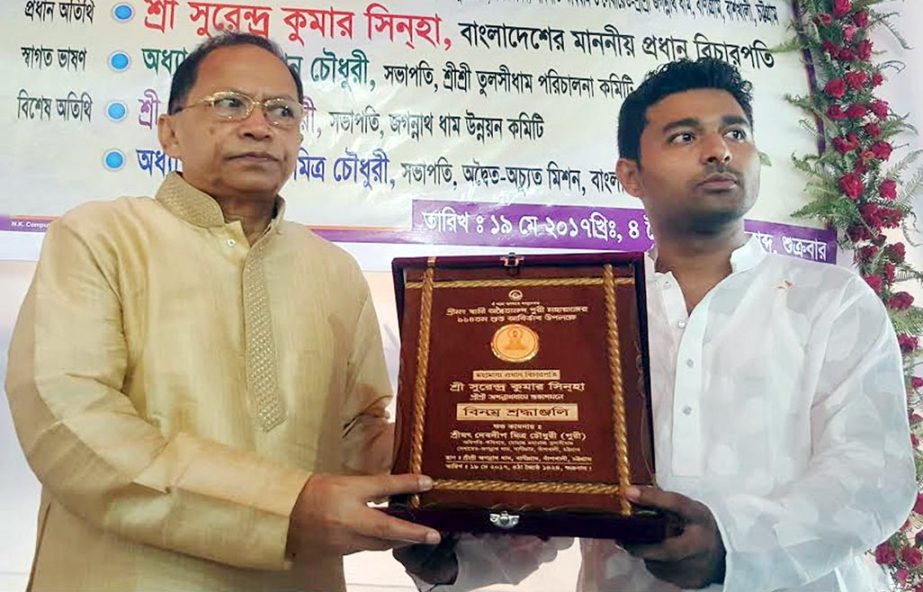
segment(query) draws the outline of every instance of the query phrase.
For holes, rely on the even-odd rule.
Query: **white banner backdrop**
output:
[[[812,135],[798,125],[801,115],[784,101],[784,94],[808,91],[808,76],[798,53],[772,54],[769,49],[788,39],[791,8],[787,0],[409,0],[400,2],[256,0],[247,3],[185,0],[9,0],[0,9],[5,31],[0,67],[0,124],[9,132],[0,153],[0,238],[0,257],[35,259],[39,238],[8,238],[19,232],[41,233],[50,219],[83,202],[126,195],[151,195],[165,175],[181,165],[161,152],[156,137],[156,117],[166,109],[171,77],[178,63],[203,38],[231,28],[267,35],[279,42],[304,81],[309,111],[298,167],[283,192],[289,204],[287,215],[336,241],[527,248],[632,250],[648,248],[651,236],[638,202],[622,192],[614,174],[617,112],[622,100],[652,68],[677,58],[711,55],[733,62],[755,86],[756,139],[773,164],[764,171],[762,198],[751,214],[750,230],[762,233],[767,246],[781,252],[824,261],[836,260],[832,237],[788,216],[803,204],[804,179],[790,165],[790,154],[815,151]]]

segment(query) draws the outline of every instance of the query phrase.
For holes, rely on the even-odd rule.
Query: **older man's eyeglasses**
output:
[[[234,91],[220,91],[175,110],[173,114],[202,105],[209,107],[213,115],[223,120],[238,121],[246,119],[250,116],[256,106],[259,105],[268,123],[274,126],[286,129],[297,127],[303,119],[305,112],[303,106],[293,99],[282,97],[269,98],[262,101],[257,100],[245,94]]]

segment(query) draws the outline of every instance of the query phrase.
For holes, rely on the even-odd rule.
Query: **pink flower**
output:
[[[868,81],[868,75],[862,71],[851,71],[846,73],[845,78],[847,85],[853,90],[860,90]]]
[[[889,566],[894,564],[898,558],[892,546],[887,542],[882,543],[876,548],[875,553],[876,562],[881,565]]]
[[[900,242],[892,244],[888,247],[889,255],[892,260],[897,263],[901,263],[905,260],[906,252],[905,245]]]
[[[828,13],[822,13],[818,18],[819,22],[825,26],[831,25],[833,21],[833,16]]]
[[[837,18],[841,18],[845,16],[850,13],[852,9],[851,0],[833,0],[833,15]]]
[[[923,493],[918,493],[915,504],[913,509],[917,514],[923,513]]]
[[[871,82],[874,87],[880,86],[884,80],[884,75],[880,72],[877,71],[872,74]]]
[[[869,263],[877,256],[880,250],[876,245],[866,245],[856,250],[856,260],[860,263]]]
[[[889,284],[894,282],[895,277],[896,267],[892,262],[886,262],[883,266],[884,275],[885,279]]]
[[[838,136],[833,139],[833,145],[837,152],[844,155],[855,150],[859,145],[859,141],[857,135],[851,132],[846,136]]]
[[[898,208],[891,208],[883,207],[879,209],[879,218],[881,225],[885,228],[894,228],[899,227],[904,214]]]
[[[858,103],[854,103],[849,106],[845,112],[848,118],[855,119],[859,119],[864,118],[868,111],[864,105]]]
[[[846,91],[846,83],[841,79],[833,79],[826,84],[824,90],[827,95],[835,99],[838,99],[843,97]]]
[[[883,141],[878,141],[873,144],[870,149],[874,154],[876,158],[882,161],[887,161],[890,157],[893,148],[889,142]]]
[[[917,337],[906,334],[901,334],[897,336],[900,349],[903,354],[908,355],[912,353],[917,349],[919,345]],[[915,510],[918,513],[923,513],[923,501],[922,503],[919,495],[916,503]]]
[[[852,49],[848,48],[842,48],[837,56],[837,59],[844,62],[851,62],[856,60],[856,54]]]
[[[836,58],[840,51],[840,47],[836,45],[836,44],[829,40],[824,40],[821,45],[822,51],[827,54],[832,58]]]
[[[902,218],[902,213],[899,209],[893,208],[882,207],[875,203],[865,203],[859,206],[859,212],[866,224],[875,231],[879,231],[883,228],[893,228],[899,226]],[[885,276],[889,282],[893,281],[893,263],[887,263],[885,268],[886,273]],[[891,265],[890,270],[887,266]]]
[[[874,99],[869,103],[868,107],[875,115],[881,119],[883,119],[887,117],[889,113],[889,106],[888,102],[880,99]],[[833,98],[839,98],[838,96]]]
[[[879,194],[882,198],[890,200],[894,200],[897,196],[896,189],[896,181],[893,179],[887,178],[882,181],[879,190]]]
[[[913,304],[914,300],[912,295],[905,291],[901,291],[894,294],[888,301],[888,305],[891,309],[899,311],[908,309]]]
[[[855,243],[872,239],[873,237],[864,224],[852,224],[847,229],[847,235],[851,241]]]
[[[923,551],[915,547],[904,547],[901,551],[901,556],[904,562],[909,566],[913,568],[920,566],[923,561]]]
[[[915,390],[919,390],[923,389],[923,377],[917,376],[911,377],[911,388]]]
[[[857,31],[856,27],[852,25],[848,24],[843,27],[843,31],[844,37],[848,43],[852,41]]]
[[[839,180],[839,185],[844,194],[854,201],[857,201],[864,191],[864,185],[859,175],[854,172],[843,175]]]
[[[902,583],[905,583],[909,577],[909,570],[903,568],[899,568],[901,569],[896,570],[894,574],[895,579]]]
[[[827,109],[827,114],[830,119],[836,121],[840,121],[846,119],[846,113],[839,104],[833,104]]]
[[[853,23],[858,27],[863,28],[868,26],[869,22],[869,13],[863,9],[862,11],[856,12],[853,16]]]
[[[881,276],[872,274],[874,275],[867,275],[863,277],[866,282],[873,290],[876,294],[880,293],[883,285],[883,280]]]
[[[873,138],[876,138],[881,135],[882,131],[880,124],[876,122],[869,122],[863,126],[863,130],[864,130],[866,134]]]
[[[866,39],[859,42],[856,49],[856,54],[859,59],[863,61],[869,61],[871,57],[873,48],[873,43],[869,40]]]

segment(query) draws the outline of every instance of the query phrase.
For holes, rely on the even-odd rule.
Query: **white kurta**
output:
[[[728,592],[868,592],[874,579],[862,555],[897,530],[908,516],[916,490],[899,349],[883,304],[862,280],[845,269],[763,252],[757,240],[753,238],[731,256],[732,273],[707,294],[689,316],[681,289],[671,274],[654,273],[653,256],[648,258],[648,307],[657,480],[662,489],[678,492],[707,504],[715,517],[728,555],[725,584],[710,589]],[[609,541],[582,541],[583,563],[577,589],[583,592],[668,592],[678,588],[653,578],[642,564]],[[491,552],[470,553],[471,541],[459,550],[460,575],[456,586],[437,587],[438,592],[471,589],[498,581],[514,581],[528,574],[506,562],[502,540],[487,539]]]
[[[344,584],[340,557],[317,558],[300,573],[289,569],[284,556],[291,507],[311,472],[344,473],[385,472],[389,464],[392,434],[385,410],[390,394],[377,323],[368,288],[355,262],[344,252],[299,225],[282,220],[283,203],[266,233],[250,247],[239,222],[226,223],[217,203],[175,174],[166,179],[156,198],[128,198],[79,206],[52,224],[12,339],[6,388],[17,432],[28,460],[43,487],[36,555],[30,586],[32,591],[162,591],[343,590]]]

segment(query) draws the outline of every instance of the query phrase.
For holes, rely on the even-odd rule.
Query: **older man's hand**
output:
[[[294,561],[303,556],[344,555],[364,550],[381,550],[412,544],[437,545],[440,541],[440,534],[433,529],[392,517],[378,510],[368,507],[368,503],[394,495],[419,493],[432,489],[432,481],[429,477],[409,474],[399,475],[352,476],[315,474],[307,482],[295,503],[291,516],[287,544],[287,554]]]

